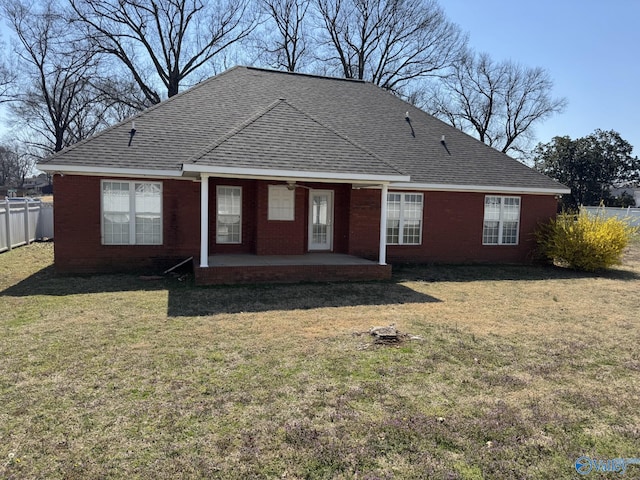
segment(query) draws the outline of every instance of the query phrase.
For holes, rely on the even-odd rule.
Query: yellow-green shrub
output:
[[[539,228],[536,235],[539,249],[542,256],[553,262],[579,270],[592,271],[608,268],[616,264],[620,264],[623,251],[628,244],[632,236],[637,233],[638,229],[629,225],[626,221],[613,217],[608,218],[584,212],[580,214],[563,213]]]

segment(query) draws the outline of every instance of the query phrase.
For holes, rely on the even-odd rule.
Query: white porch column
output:
[[[205,174],[201,174],[201,222],[200,229],[201,227],[200,250],[200,267],[204,268],[208,267],[208,252],[209,230],[209,176]]]
[[[387,203],[388,185],[383,183],[381,191],[380,227],[379,255],[379,265],[386,265],[386,242],[387,220]]]

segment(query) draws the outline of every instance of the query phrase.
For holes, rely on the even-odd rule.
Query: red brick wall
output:
[[[186,180],[163,180],[163,245],[156,246],[128,245],[101,245],[101,177],[69,175],[55,175],[54,182],[56,190],[55,205],[55,244],[56,266],[60,271],[73,272],[113,271],[171,265],[173,261],[192,256],[199,258],[200,244],[200,183]],[[253,253],[261,255],[292,254],[303,254],[307,251],[308,239],[308,189],[297,188],[295,192],[295,221],[289,222],[268,220],[268,184],[273,182],[247,180],[212,178],[209,184],[209,254],[224,253]],[[218,185],[242,186],[242,244],[216,244],[216,189]],[[334,252],[346,253],[348,247],[349,229],[349,206],[351,191],[350,185],[307,184],[313,188],[334,190]]]
[[[224,179],[214,178],[209,180],[209,251],[210,255],[217,253],[223,254],[236,253],[255,253],[256,249],[256,221],[259,208],[258,199],[256,194],[257,190],[257,181],[253,180],[231,179]],[[216,237],[217,214],[217,185],[242,186],[242,243],[238,244],[216,244]],[[199,218],[200,212],[200,208],[199,203],[194,207]]]
[[[534,244],[533,232],[539,223],[547,220],[556,214],[557,202],[554,196],[542,195],[519,195],[521,199],[521,212],[519,238],[519,244],[514,246],[502,245],[482,245],[482,239],[485,193],[466,193],[424,192],[424,199],[422,245],[416,246],[389,245],[387,251],[387,260],[393,263],[405,262],[470,263],[477,262],[500,263],[526,263],[531,261],[531,254]]]
[[[268,219],[268,184],[276,185],[279,183],[269,182],[259,182],[257,191],[258,195],[257,212],[257,243],[256,254],[265,255],[304,254],[307,249],[307,190],[300,188],[295,189],[295,208],[293,221],[277,221]]]
[[[333,222],[334,230],[334,236],[333,251],[336,253],[348,253],[349,245],[350,230],[349,226],[350,220],[350,214],[351,194],[352,188],[350,184],[339,184],[331,187],[334,191],[334,218]]]
[[[309,190],[305,188],[295,188],[295,216],[293,221],[278,221],[268,220],[268,184],[282,185],[282,183],[274,182],[258,181],[256,191],[256,246],[255,253],[259,255],[305,254],[308,250]],[[333,246],[333,252],[340,253],[346,253],[348,247],[349,229],[349,208],[351,185],[333,184],[305,183],[304,186],[315,189],[332,190],[334,195]]]
[[[101,245],[101,185],[99,177],[68,175],[54,175],[55,198],[54,203],[54,222],[55,236],[54,247],[56,268],[63,272],[117,271],[171,265],[174,261],[198,254],[199,250],[200,225],[199,216],[199,183],[182,180],[163,180],[163,245],[154,246],[132,245]],[[197,208],[178,209],[186,205],[195,205]]]
[[[377,261],[379,254],[380,199],[381,197],[381,191],[376,189],[352,189],[350,193],[350,217],[348,244],[348,254],[366,258]]]
[[[57,174],[54,178],[55,198],[55,260],[57,270],[69,272],[87,272],[158,267],[192,256],[199,259],[200,225],[200,183],[184,180],[163,180],[163,246],[118,246],[101,244],[100,177]],[[485,193],[470,193],[424,192],[423,243],[417,246],[387,246],[388,262],[528,262],[533,244],[532,232],[539,223],[555,215],[557,203],[553,196],[522,195],[519,246],[482,246],[482,232]],[[304,254],[308,249],[308,189],[296,188],[295,220],[291,222],[268,221],[268,182],[251,180],[210,179],[210,253]],[[308,184],[313,188],[334,190],[334,252],[351,254],[374,260],[378,259],[380,190],[368,189],[352,189],[350,185]],[[215,241],[216,221],[216,185],[238,185],[243,187],[243,243],[239,245],[217,245]]]
[[[413,246],[407,245],[388,245],[387,250],[387,261],[394,263],[461,263],[472,262],[525,263],[531,260],[531,252],[534,246],[533,232],[538,224],[554,216],[557,208],[557,200],[551,195],[521,195],[520,237],[518,246],[482,246],[482,237],[485,193],[475,193],[424,192],[424,198],[422,244]],[[363,189],[352,190],[351,197],[349,253],[371,259],[378,259],[379,239],[378,234],[379,224],[380,190]]]

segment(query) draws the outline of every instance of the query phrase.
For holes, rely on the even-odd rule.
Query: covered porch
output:
[[[195,280],[198,285],[261,283],[321,282],[336,281],[354,281],[383,280],[391,278],[391,265],[383,264],[352,255],[333,253],[309,253],[302,255],[264,255],[242,254],[223,254],[208,256],[208,266],[204,267],[194,264]]]
[[[196,164],[183,166],[186,173],[199,177],[200,187],[200,256],[194,263],[195,280],[198,285],[274,282],[305,282],[382,280],[391,278],[391,266],[386,263],[387,192],[390,182],[408,181],[409,177],[379,163],[374,157],[359,171],[323,171],[235,168]]]

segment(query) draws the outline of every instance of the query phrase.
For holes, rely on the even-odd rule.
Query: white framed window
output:
[[[399,193],[393,192],[388,194],[387,199],[387,244],[408,245],[417,245],[421,244],[422,230],[423,206],[423,193]]]
[[[295,191],[290,189],[283,185],[268,185],[268,220],[293,221],[295,216]]]
[[[102,188],[102,243],[106,245],[162,245],[162,184],[157,182],[143,182],[111,180],[103,180],[101,184]]]
[[[484,210],[483,239],[483,245],[518,245],[518,238],[520,214],[520,197],[502,196],[486,196]]]
[[[242,233],[241,229],[242,221],[242,187],[236,186],[219,186],[217,188],[217,201],[216,242],[219,244],[240,244],[242,240]]]

